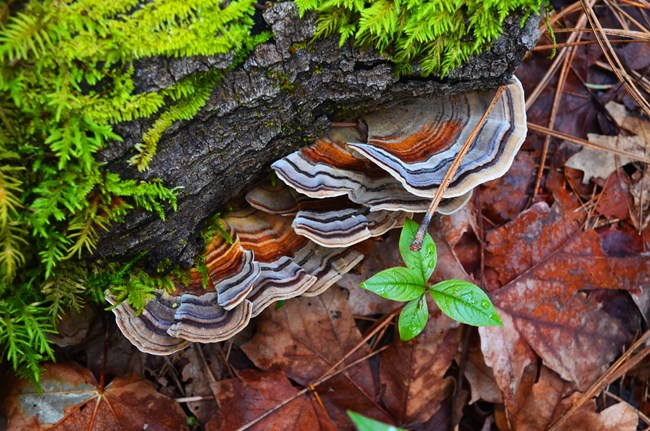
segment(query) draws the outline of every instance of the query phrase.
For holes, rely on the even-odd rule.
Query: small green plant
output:
[[[356,427],[358,431],[406,431],[402,428],[399,428],[367,417],[358,413],[348,410],[347,414]]]
[[[400,237],[399,248],[401,256],[407,266],[390,268],[382,271],[360,284],[360,286],[390,300],[407,302],[400,314],[398,324],[400,338],[404,341],[412,339],[422,332],[428,320],[428,309],[425,296],[428,291],[442,312],[451,318],[463,323],[476,326],[499,326],[503,325],[493,305],[488,297],[478,286],[464,280],[448,280],[429,286],[428,281],[434,271],[437,261],[437,250],[434,242],[430,235],[426,235],[421,248],[417,253],[409,249],[419,226],[413,221],[407,218]]]

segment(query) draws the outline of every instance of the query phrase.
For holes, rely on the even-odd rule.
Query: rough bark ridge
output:
[[[180,188],[177,212],[168,211],[165,222],[150,213],[136,211],[128,215],[125,222],[114,226],[102,236],[96,255],[100,257],[127,258],[147,249],[152,263],[167,260],[189,266],[202,245],[198,234],[203,222],[229,200],[267,172],[271,162],[325,134],[330,120],[346,115],[355,116],[399,100],[435,94],[448,94],[500,85],[506,81],[537,39],[539,18],[533,17],[520,27],[521,17],[512,17],[504,24],[504,33],[491,49],[441,80],[431,77],[426,79],[416,75],[396,77],[390,62],[373,52],[355,50],[348,44],[339,49],[337,37],[310,42],[314,29],[314,19],[298,19],[296,5],[288,2],[274,5],[263,13],[263,19],[273,32],[273,40],[257,47],[245,63],[220,81],[206,105],[193,120],[173,125],[164,135],[148,171],[140,174],[126,163],[139,139],[150,123],[146,121],[124,124],[119,131],[126,140],[106,150],[102,156],[112,169],[126,177],[145,178],[162,178],[167,186]],[[142,91],[169,85],[184,75],[211,67],[224,67],[230,59],[224,58],[150,61],[139,65],[137,88]]]

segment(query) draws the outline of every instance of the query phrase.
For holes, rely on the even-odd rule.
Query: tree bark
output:
[[[313,17],[299,18],[293,2],[274,4],[263,13],[263,21],[273,33],[273,39],[257,47],[243,64],[229,73],[219,82],[205,106],[191,121],[177,122],[164,133],[148,172],[139,173],[126,162],[134,153],[134,147],[153,120],[136,121],[118,126],[118,131],[125,139],[102,152],[101,157],[113,171],[130,178],[162,178],[167,187],[179,187],[177,211],[168,210],[165,222],[154,214],[137,210],[128,215],[124,223],[116,224],[102,235],[95,256],[114,259],[128,259],[146,249],[149,263],[154,264],[166,260],[188,266],[203,246],[199,233],[205,220],[220,209],[231,199],[267,173],[272,162],[325,134],[331,120],[358,117],[369,111],[409,98],[453,93],[497,86],[507,81],[539,36],[539,17],[532,16],[522,27],[520,15],[509,17],[504,25],[504,33],[492,47],[443,79],[433,76],[424,78],[417,74],[397,77],[390,62],[372,50],[358,50],[347,43],[339,49],[337,36],[311,42],[315,26]],[[199,59],[152,59],[137,64],[136,91],[149,91],[165,87],[193,72],[215,67],[224,68],[231,62],[229,56]]]

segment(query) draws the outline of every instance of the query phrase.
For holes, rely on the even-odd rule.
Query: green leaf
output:
[[[385,298],[396,301],[409,301],[419,297],[425,292],[425,284],[421,280],[418,274],[407,268],[401,267],[394,267],[380,272],[364,282],[360,283],[360,287],[367,289]]]
[[[440,309],[448,316],[462,323],[477,326],[504,326],[488,296],[477,286],[469,282],[461,280],[446,280],[431,287],[430,290],[434,300]]]
[[[350,418],[356,427],[358,431],[407,431],[402,428],[395,427],[395,426],[386,424],[373,419],[367,417],[358,413],[348,410],[347,413]]]
[[[420,276],[423,284],[427,282],[435,268],[437,260],[437,251],[434,241],[428,233],[426,234],[422,244],[422,248],[417,252],[411,251],[410,246],[419,227],[417,223],[407,218],[400,236],[399,248],[402,258],[408,267]]]
[[[415,299],[409,302],[401,311],[398,322],[398,327],[401,341],[407,341],[413,339],[423,331],[426,325],[428,318],[428,309],[425,296],[423,294],[419,299]]]

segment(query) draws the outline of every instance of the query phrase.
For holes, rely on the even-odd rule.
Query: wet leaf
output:
[[[337,427],[311,396],[304,394],[279,408],[280,404],[293,397],[298,393],[298,389],[292,386],[285,374],[279,371],[271,372],[263,372],[252,370],[244,370],[238,374],[238,379],[221,380],[212,386],[219,405],[219,414],[207,424],[206,431],[224,431],[235,430],[251,422],[271,410],[276,409],[274,412],[250,427],[251,431],[281,430],[285,431],[336,431]]]
[[[462,280],[446,280],[431,286],[430,291],[436,303],[446,315],[462,323],[477,326],[503,326],[503,325],[492,303],[487,295],[477,286],[472,283]]]
[[[399,247],[401,256],[408,268],[420,276],[419,279],[423,284],[427,282],[436,267],[437,255],[436,246],[428,232],[423,239],[421,250],[415,252],[410,249],[411,244],[419,227],[417,223],[409,219],[406,219],[400,236]]]
[[[163,430],[187,430],[186,417],[181,408],[175,401],[157,392],[151,384],[140,377],[130,376],[117,377],[102,390],[89,371],[75,364],[48,364],[41,378],[42,395],[36,388],[24,381],[15,381],[5,382],[9,391],[2,402],[2,410],[8,418],[8,429],[25,430],[59,429],[72,430],[118,430],[123,431],[148,429]]]
[[[425,292],[425,283],[421,278],[419,273],[409,268],[399,267],[394,267],[382,271],[365,281],[360,283],[360,287],[367,289],[382,297],[395,301],[409,301],[419,297]]]
[[[419,298],[408,302],[401,312],[398,321],[399,334],[402,341],[407,341],[413,339],[422,332],[427,323],[428,317],[428,309],[426,301],[426,297],[423,295]]]

